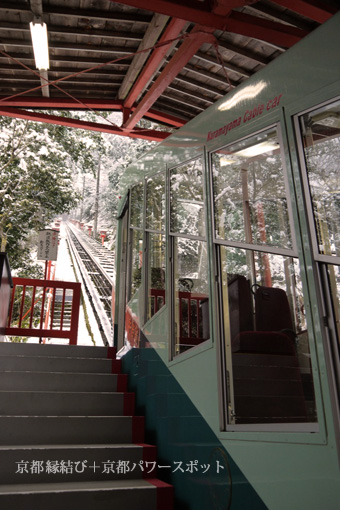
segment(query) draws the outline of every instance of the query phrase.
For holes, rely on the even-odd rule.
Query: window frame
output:
[[[149,304],[148,287],[149,272],[150,240],[151,235],[158,234],[163,237],[166,245],[167,215],[167,173],[165,169],[153,173],[146,176],[144,180],[144,219],[145,217],[144,226],[144,247],[145,245],[144,254],[145,259],[144,278],[144,305],[143,327],[163,310],[167,304],[167,276],[168,272],[167,261],[167,254],[165,251],[165,300],[164,304],[155,314],[148,318],[148,308]],[[165,201],[163,230],[157,230],[147,227],[146,215],[147,199],[147,189],[148,181],[159,175],[162,175],[164,180],[164,195]]]
[[[212,227],[212,238],[215,269],[215,292],[218,309],[218,329],[220,337],[219,360],[221,368],[219,386],[220,390],[221,410],[220,425],[221,433],[252,432],[268,432],[281,434],[286,433],[320,433],[322,417],[317,414],[317,422],[289,423],[274,423],[240,424],[231,423],[229,408],[233,403],[233,394],[228,391],[229,379],[233,385],[232,360],[227,354],[226,343],[231,340],[226,335],[223,306],[223,296],[221,266],[221,246],[253,251],[294,258],[298,260],[301,273],[301,267],[298,253],[293,211],[292,196],[289,183],[284,141],[281,125],[282,121],[278,121],[227,143],[208,152],[208,168],[209,176],[211,217]],[[287,201],[287,209],[291,235],[292,249],[280,248],[268,245],[260,245],[222,239],[216,236],[215,217],[215,205],[213,173],[212,155],[220,150],[275,128],[279,143],[284,183]],[[315,394],[315,405],[318,412],[319,410],[317,398]],[[311,360],[311,371],[313,376],[313,364]],[[230,376],[225,376],[227,369]]]
[[[208,171],[206,162],[205,151],[188,159],[167,167],[167,234],[169,273],[170,278],[168,291],[170,307],[169,316],[169,363],[173,364],[184,360],[204,350],[212,345],[212,319],[210,313],[209,328],[209,338],[204,340],[195,346],[181,353],[176,353],[175,313],[175,276],[174,247],[176,238],[189,239],[200,242],[205,242],[207,247],[207,254],[209,253],[208,248],[209,231],[206,182],[207,182],[207,173]],[[171,231],[171,171],[175,169],[189,164],[197,159],[201,159],[202,170],[203,211],[205,226],[205,237],[197,235],[179,233]],[[210,296],[211,298],[209,275],[210,271],[208,269],[207,276],[207,282],[209,298],[209,312],[210,310]],[[207,262],[209,263],[209,256]]]

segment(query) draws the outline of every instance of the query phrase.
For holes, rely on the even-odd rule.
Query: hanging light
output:
[[[30,22],[30,28],[34,54],[36,66],[38,70],[49,70],[49,54],[48,47],[47,28],[45,23],[42,23],[40,18],[35,18],[34,22]]]

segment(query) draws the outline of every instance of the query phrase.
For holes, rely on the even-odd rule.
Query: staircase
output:
[[[115,348],[50,345],[0,343],[0,510],[61,510],[73,510],[78,508],[96,510],[151,510],[156,509],[173,510],[173,487],[157,479],[156,447],[144,443],[144,417],[134,416],[134,393],[127,393],[127,376],[120,373],[121,361],[115,359]]]

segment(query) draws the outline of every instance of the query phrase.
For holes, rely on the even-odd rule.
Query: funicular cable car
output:
[[[126,189],[119,220],[117,284],[118,299],[116,319],[118,347],[137,347],[142,358],[144,347],[151,347],[215,434],[224,449],[262,499],[264,508],[279,510],[287,508],[317,510],[327,501],[327,510],[337,510],[339,502],[340,416],[340,342],[339,313],[340,279],[339,224],[340,190],[339,171],[340,129],[339,66],[333,64],[338,58],[340,16],[335,17],[285,54],[129,167],[122,182]],[[241,490],[237,502],[242,505]]]

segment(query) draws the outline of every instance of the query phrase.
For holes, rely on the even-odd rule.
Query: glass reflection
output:
[[[279,143],[276,131],[272,131],[257,135],[246,140],[220,150],[212,155],[213,190],[214,194],[215,233],[217,238],[238,242],[287,248],[292,246],[287,206],[286,193]]]
[[[159,174],[149,179],[148,178],[146,188],[146,228],[159,231],[165,231],[165,178],[164,174]]]
[[[298,260],[294,258],[220,246],[225,326],[232,362],[232,371],[233,375],[230,388],[232,404],[232,422],[237,424],[254,423],[292,423],[317,421],[305,310]]]
[[[158,234],[150,234],[149,239],[148,275],[148,289],[147,294],[148,298],[147,315],[147,321],[160,310],[165,304],[165,292],[166,286],[165,281],[166,259],[166,249],[165,236]]]
[[[176,354],[183,352],[199,344],[209,338],[209,307],[208,284],[208,273],[207,250],[206,243],[190,239],[178,238],[174,238],[174,256],[175,266],[174,270],[175,300],[175,344]]]
[[[173,233],[178,233],[204,237],[205,233],[204,208],[203,175],[203,169],[201,157],[193,161],[175,168],[170,171],[170,231]]]
[[[131,205],[130,208],[131,213],[130,222],[131,227],[136,227],[143,228],[143,216],[144,194],[144,188],[143,184],[138,184],[131,189],[130,196]]]
[[[131,230],[132,235],[132,239],[131,268],[130,285],[128,291],[128,301],[132,299],[135,295],[139,289],[141,285],[142,276],[143,256],[143,233],[138,230]]]
[[[339,173],[340,157],[340,101],[332,105],[305,115],[301,118],[301,123],[308,178],[318,243],[319,253],[327,255],[340,256],[340,177]]]

